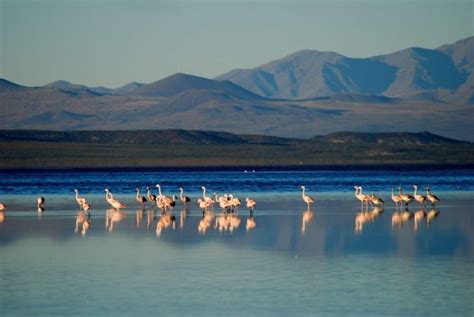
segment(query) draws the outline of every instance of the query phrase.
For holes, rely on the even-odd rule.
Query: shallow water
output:
[[[300,182],[295,172],[269,172],[271,177],[257,176],[262,179],[259,187],[248,180],[255,176],[240,172],[244,178],[236,183],[234,175],[223,171],[207,174],[200,170],[185,183],[193,200],[197,197],[200,184],[207,185],[213,191],[229,191],[243,198],[245,193],[258,198],[254,217],[256,228],[246,231],[248,212],[244,208],[239,212],[240,225],[231,232],[214,229],[215,219],[205,233],[197,231],[202,215],[194,203],[184,217],[181,204],[174,210],[176,228],[164,228],[158,236],[156,230],[161,215],[149,206],[142,211],[130,194],[137,182],[132,173],[122,183],[114,183],[114,193],[129,206],[120,215],[108,212],[102,193],[104,180],[89,181],[83,173],[83,194],[92,202],[90,229],[83,235],[80,228],[75,232],[77,205],[65,184],[73,185],[78,172],[50,174],[46,185],[37,188],[25,174],[9,174],[15,186],[6,185],[5,177],[0,184],[1,200],[9,206],[0,228],[0,316],[21,315],[200,315],[240,315],[403,316],[474,316],[474,217],[472,187],[473,176],[471,170],[423,173],[426,177],[405,182],[431,185],[443,199],[436,208],[437,216],[429,220],[424,216],[415,226],[414,213],[420,209],[414,205],[408,208],[412,218],[403,223],[391,225],[394,210],[387,193],[393,183],[404,183],[390,170],[385,182],[378,185],[367,176],[370,171],[353,171],[345,182],[362,184],[370,190],[374,188],[387,202],[385,209],[378,214],[367,213],[367,220],[356,230],[355,220],[361,209],[350,188],[331,184],[330,177],[326,178],[327,190],[318,189],[316,181],[308,187],[317,200],[312,213],[306,213],[298,188],[292,193],[289,186],[280,194],[271,183],[282,184],[293,178],[295,185]],[[34,203],[37,194],[32,189],[43,189],[47,200],[44,211],[38,215]],[[162,182],[169,190],[183,182],[183,177],[173,178],[170,173]],[[246,191],[235,190],[234,184],[248,184]],[[123,177],[108,171],[107,180]],[[115,217],[112,227],[106,222],[107,216]],[[209,178],[221,178],[222,182],[208,182]],[[383,179],[382,171],[377,171],[377,177]],[[35,178],[43,172],[33,172]],[[63,191],[52,191],[49,186]]]

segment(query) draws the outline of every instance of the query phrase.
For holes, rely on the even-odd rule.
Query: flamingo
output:
[[[301,186],[302,192],[302,197],[303,201],[307,204],[307,210],[310,210],[310,205],[314,203],[314,199],[311,196],[305,195],[305,186]]]
[[[231,194],[227,197],[229,198],[229,203],[231,207],[231,211],[234,212],[235,209],[239,209],[238,208],[241,204],[241,202],[239,198],[235,197]]]
[[[224,196],[217,197],[217,195],[218,194],[214,193],[215,201],[219,203],[219,205],[221,208],[223,213],[225,213],[231,208],[231,204],[228,198],[227,194],[222,195]]]
[[[42,209],[44,207],[45,199],[45,198],[41,196],[37,198],[37,205],[38,209]]]
[[[181,186],[179,189],[180,193],[180,199],[183,204],[185,207],[186,209],[188,205],[188,204],[191,200],[188,196],[184,196],[184,190]]]
[[[370,195],[368,195],[368,197],[371,203],[375,206],[383,206],[384,204],[384,202],[380,197],[376,196],[372,191],[372,194]]]
[[[197,202],[199,206],[203,211],[203,214],[205,214],[208,210],[210,206],[210,204],[204,200],[200,198],[197,201]]]
[[[159,201],[167,202],[171,202],[172,200],[172,198],[168,196],[162,194],[161,187],[158,183],[156,186],[158,188],[159,194],[157,197],[157,203],[158,205]]]
[[[432,208],[436,203],[440,201],[440,199],[435,195],[431,194],[431,191],[430,187],[428,187],[426,188],[427,194],[427,198],[431,203]]]
[[[5,211],[7,207],[4,203],[0,203],[0,212],[1,212]]]
[[[401,203],[402,199],[400,196],[401,195],[396,195],[394,194],[394,190],[392,186],[391,198],[392,200],[396,205],[396,209],[398,209],[398,203],[402,204]]]
[[[399,195],[404,203],[405,203],[405,206],[409,206],[407,205],[414,200],[414,197],[412,195],[408,194],[403,194],[403,191],[401,187],[399,187]]]
[[[140,195],[140,190],[137,186],[136,191],[136,200],[140,205],[141,203],[142,208],[143,208],[145,204],[147,201],[147,200],[144,196]]]
[[[203,192],[203,197],[204,201],[205,201],[210,205],[211,209],[214,203],[213,199],[207,196],[206,195],[206,189],[203,185],[201,188]]]
[[[417,193],[418,187],[417,185],[413,185],[414,189],[414,199],[423,206],[424,206],[425,200],[426,202],[426,197]]]
[[[81,209],[83,208],[84,203],[86,203],[86,199],[82,197],[79,196],[79,192],[78,189],[74,189],[75,195],[76,200],[78,204]]]
[[[156,202],[157,197],[155,196],[157,195],[152,194],[150,191],[149,187],[146,187],[147,191],[147,196],[150,202]]]
[[[246,200],[246,204],[247,208],[249,208],[251,216],[253,214],[254,208],[256,205],[256,201],[247,197]]]
[[[361,209],[363,209],[363,204],[365,204],[368,209],[368,204],[370,200],[370,199],[367,195],[363,194],[362,193],[362,187],[360,186],[355,186],[354,188],[356,189],[355,193],[355,197],[359,200],[361,201]]]
[[[106,200],[113,208],[118,209],[126,208],[126,206],[122,203],[113,197],[113,195],[109,190],[107,187],[104,191],[106,192],[106,197],[105,195]]]

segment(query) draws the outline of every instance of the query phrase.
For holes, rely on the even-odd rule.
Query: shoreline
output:
[[[404,169],[431,170],[450,170],[454,169],[467,170],[474,170],[474,163],[432,163],[418,162],[408,163],[404,162],[396,163],[371,163],[351,164],[342,163],[338,164],[316,164],[306,165],[302,164],[294,165],[279,164],[243,165],[168,165],[146,166],[77,166],[71,167],[65,166],[49,167],[14,167],[7,167],[0,165],[0,172],[8,172],[66,171],[92,171],[103,170],[112,172],[117,171],[146,171],[150,170],[168,172],[188,172],[213,171],[217,172],[222,171],[253,173],[254,172],[290,171],[337,170],[396,170]]]

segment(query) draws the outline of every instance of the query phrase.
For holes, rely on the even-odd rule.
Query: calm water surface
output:
[[[0,230],[0,316],[103,315],[212,315],[251,316],[255,315],[390,316],[474,316],[474,172],[469,169],[420,170],[398,169],[358,169],[354,170],[271,171],[171,171],[133,170],[0,172],[0,201],[8,205]],[[242,198],[256,197],[255,228],[246,231],[249,212],[242,208],[238,217],[240,224],[231,232],[214,229],[214,220],[204,233],[197,230],[203,216],[194,203],[185,214],[179,204],[175,210],[176,228],[163,228],[158,236],[156,229],[161,215],[150,206],[142,210],[134,200],[133,191],[136,186],[153,185],[160,182],[167,194],[175,194],[178,186],[183,186],[194,201],[199,195],[199,186],[206,185],[210,192],[231,192]],[[414,215],[419,209],[415,204],[409,208],[411,218],[392,226],[393,206],[389,198],[390,187],[401,185],[408,191],[413,183],[431,186],[443,201],[433,210],[429,207],[424,210],[433,218],[423,218],[415,224]],[[363,185],[365,189],[376,192],[387,202],[385,210],[365,213],[365,221],[355,229],[361,206],[354,198],[352,189],[355,184]],[[77,187],[92,204],[89,230],[83,234],[75,231],[77,208],[72,191]],[[108,209],[102,194],[106,185],[128,206],[122,214]],[[298,189],[303,183],[317,200],[312,212],[307,214]],[[46,196],[46,210],[39,215],[34,201],[38,195]]]

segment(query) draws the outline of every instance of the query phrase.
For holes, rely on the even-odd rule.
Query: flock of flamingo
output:
[[[419,194],[417,185],[413,185],[414,191],[413,195],[404,193],[402,188],[398,186],[398,194],[394,194],[394,188],[392,188],[391,194],[391,198],[395,205],[395,211],[392,215],[392,228],[396,227],[401,228],[401,226],[413,218],[414,220],[414,231],[418,230],[418,224],[422,219],[426,218],[428,227],[434,218],[436,218],[440,212],[434,209],[435,205],[441,200],[436,195],[432,194],[430,188],[426,186],[426,196]],[[370,221],[373,222],[379,215],[383,213],[383,208],[384,202],[381,198],[376,196],[373,192],[368,195],[362,194],[362,186],[355,186],[355,197],[361,202],[361,211],[356,215],[355,224],[355,232],[361,232],[364,224]],[[412,214],[408,209],[408,207],[411,202],[416,202],[420,205],[421,209]],[[425,210],[425,206],[428,201],[431,203],[431,210],[427,212]],[[374,209],[369,213],[368,209],[370,204]],[[403,204],[405,207],[404,211],[400,210]],[[364,211],[364,204],[366,209]]]
[[[199,233],[205,233],[215,219],[214,228],[220,231],[232,231],[238,228],[241,222],[238,216],[238,210],[242,203],[240,199],[231,194],[225,194],[219,197],[216,192],[211,196],[207,195],[206,188],[202,186],[202,197],[197,199],[197,204],[202,211],[202,217],[197,225]],[[436,195],[432,194],[430,188],[426,186],[426,196],[419,193],[417,185],[413,185],[414,191],[413,195],[404,193],[402,188],[398,186],[398,194],[395,194],[392,187],[391,198],[395,205],[395,211],[392,216],[392,227],[400,226],[413,217],[415,221],[415,230],[417,230],[419,221],[426,217],[428,224],[440,213],[432,208],[441,200]],[[136,187],[136,194],[135,199],[142,209],[137,212],[137,226],[143,216],[143,210],[147,202],[161,211],[160,218],[156,225],[157,236],[161,235],[162,230],[171,227],[176,228],[176,219],[172,211],[179,199],[184,208],[180,215],[180,224],[182,228],[191,199],[184,195],[184,189],[179,187],[179,196],[175,195],[170,196],[163,194],[161,187],[158,183],[156,187],[158,191],[157,195],[153,194],[148,186],[146,197],[140,194],[140,189]],[[373,193],[369,194],[363,194],[362,186],[355,186],[355,197],[361,202],[361,212],[357,213],[355,221],[355,231],[361,233],[364,223],[375,220],[383,211],[384,200]],[[112,232],[114,223],[121,221],[125,217],[125,213],[121,210],[127,206],[119,201],[108,188],[105,188],[105,200],[112,207],[106,211],[106,227]],[[91,205],[85,197],[81,197],[78,190],[74,189],[76,201],[81,211],[76,215],[76,224],[75,231],[79,232],[79,226],[82,226],[81,234],[85,234],[90,227],[90,213]],[[305,232],[306,224],[312,220],[313,214],[310,207],[316,202],[314,198],[306,194],[306,187],[301,185],[301,195],[303,202],[307,205],[307,209],[303,214],[301,232]],[[251,230],[257,226],[253,214],[256,204],[256,200],[246,197],[245,202],[249,212],[249,216],[247,220],[246,229]],[[411,202],[416,202],[422,207],[414,215],[408,211],[408,207]],[[44,212],[45,197],[37,197],[37,204],[38,212]],[[0,223],[5,219],[6,204],[0,203]],[[149,226],[154,218],[154,211],[147,216],[147,226]],[[431,203],[432,210],[427,213],[424,209],[427,202]],[[221,211],[217,216],[213,209],[215,204],[219,205]],[[404,204],[405,210],[399,211]],[[369,206],[373,207],[372,211],[368,211]]]

